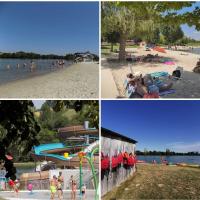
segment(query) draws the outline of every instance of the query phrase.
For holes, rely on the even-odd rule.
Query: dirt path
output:
[[[114,80],[113,77],[111,69],[102,67],[101,74],[102,78],[101,85],[101,94],[102,98],[116,98],[119,94],[117,90],[117,88]]]
[[[148,164],[150,165],[139,165],[137,171],[134,176],[122,184],[117,188],[114,189],[101,199],[104,200],[109,200],[130,199],[128,200],[135,199],[200,199],[200,169],[194,168],[182,167],[172,166],[154,165]]]

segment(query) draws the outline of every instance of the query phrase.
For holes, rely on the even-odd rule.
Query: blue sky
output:
[[[185,24],[181,26],[183,31],[185,34],[187,36],[194,39],[199,40],[200,40],[200,31],[198,31],[193,27],[195,26],[190,27],[186,24]],[[200,7],[200,2],[196,2],[190,7],[185,8],[178,12],[181,13],[190,12],[194,10],[196,6],[197,7]]]
[[[46,100],[32,100],[32,101],[34,105],[37,109],[40,109],[43,104],[45,101]]]
[[[99,13],[98,2],[30,2],[0,2],[0,51],[12,52],[21,50],[24,51],[43,53],[44,54],[53,53],[62,55],[66,53],[80,51],[84,51],[88,50],[97,54],[99,49]]]
[[[137,148],[138,149],[143,151],[145,147],[149,150],[161,150],[165,151],[167,147],[168,148],[177,152],[200,151],[200,105],[200,101],[132,101],[117,100],[113,101],[102,101],[102,112],[101,116],[102,120],[102,127],[104,127],[115,131],[134,139],[138,141]]]

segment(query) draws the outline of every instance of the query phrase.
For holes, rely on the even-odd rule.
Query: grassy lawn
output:
[[[171,166],[153,165],[149,164],[150,165],[138,165],[138,169],[134,176],[130,178],[125,182],[120,185],[119,187],[115,188],[110,192],[105,195],[102,199],[104,200],[135,199],[200,199],[200,169],[196,168],[183,167]]]
[[[26,168],[35,167],[35,163],[33,162],[25,162],[23,163],[14,163],[14,166],[20,168],[21,167]],[[36,163],[39,164],[39,162]]]
[[[105,45],[103,45],[101,46],[101,50],[102,54],[107,55],[111,53],[110,49],[111,51],[111,45],[109,44]],[[113,50],[114,52],[118,52],[119,50],[119,44],[117,44],[113,46]],[[139,47],[137,45],[127,45],[126,48],[132,48]]]

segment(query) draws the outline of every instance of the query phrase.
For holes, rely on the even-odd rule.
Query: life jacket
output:
[[[128,161],[128,163],[126,163],[130,166],[134,166],[135,162],[135,160],[133,156],[129,156]]]
[[[122,163],[123,163],[123,156],[121,152],[120,155],[119,153],[117,157],[118,159],[118,165]]]
[[[128,164],[128,157],[129,157],[128,153],[124,152],[126,153],[123,153],[123,164],[126,165]]]
[[[108,156],[104,156],[102,152],[101,159],[101,168],[102,170],[106,170],[109,169],[110,162],[109,161],[109,157]]]
[[[112,168],[116,168],[118,165],[118,157],[117,156],[113,156],[112,159]]]

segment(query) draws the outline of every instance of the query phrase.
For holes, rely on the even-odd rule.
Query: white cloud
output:
[[[176,142],[168,144],[167,143],[168,149],[169,147],[172,151],[179,152],[187,152],[196,151],[200,152],[200,141],[191,143],[180,142]]]

